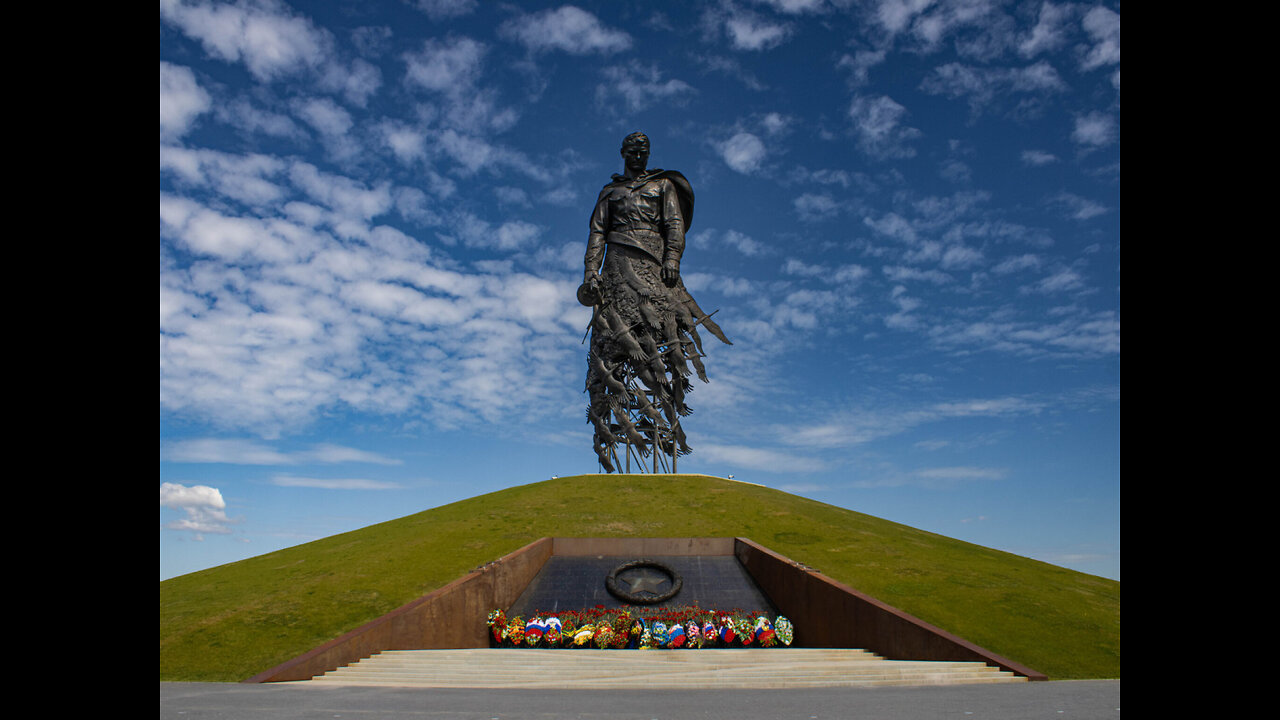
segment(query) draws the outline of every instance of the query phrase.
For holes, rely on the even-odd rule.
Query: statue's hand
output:
[[[665,285],[671,287],[679,282],[680,276],[678,264],[671,262],[666,262],[662,268],[661,273],[661,278]]]

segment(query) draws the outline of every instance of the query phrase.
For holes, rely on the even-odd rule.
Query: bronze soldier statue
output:
[[[685,401],[691,387],[688,378],[693,371],[706,383],[700,325],[726,344],[731,344],[717,324],[699,307],[684,286],[680,273],[685,237],[692,220],[694,196],[689,182],[679,171],[648,169],[649,140],[640,132],[625,137],[621,150],[625,170],[602,189],[591,217],[583,283],[578,292],[579,302],[593,308],[586,388],[591,400],[586,414],[594,429],[594,449],[604,470],[614,473],[618,446],[624,444],[628,468],[632,451],[645,458],[654,451],[653,468],[657,472],[659,453],[671,459],[672,472],[676,457],[690,452],[680,420],[691,412]]]

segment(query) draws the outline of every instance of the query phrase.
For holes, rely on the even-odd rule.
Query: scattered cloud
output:
[[[316,27],[311,21],[295,13],[283,3],[271,0],[231,3],[172,0],[161,0],[159,17],[201,42],[203,49],[211,56],[230,63],[242,63],[254,77],[261,81],[273,81],[308,69],[317,69],[329,58],[332,51],[332,39],[326,31]]]
[[[820,13],[828,10],[827,0],[754,0],[759,4],[767,6],[781,13],[797,15],[811,13]]]
[[[1033,57],[1039,54],[1059,49],[1067,43],[1071,30],[1069,23],[1073,20],[1075,14],[1070,4],[1056,4],[1049,2],[1042,2],[1035,25],[1018,44],[1018,52],[1025,57]]]
[[[1066,91],[1067,85],[1054,68],[1045,60],[1026,67],[978,67],[955,62],[936,67],[922,82],[921,89],[925,92],[954,99],[967,98],[972,114],[977,115],[1003,106],[1006,98],[1020,96],[1024,98],[1014,106],[1018,113],[1033,111],[1025,96],[1041,97]]]
[[[188,68],[160,61],[160,95],[159,99],[160,121],[160,135],[162,140],[180,137],[189,131],[197,118],[211,108],[212,104],[211,96],[198,83],[192,71]]]
[[[755,134],[740,132],[718,146],[725,162],[731,169],[744,174],[752,174],[761,168],[767,153],[766,149],[762,141]]]
[[[1058,158],[1051,153],[1040,150],[1026,150],[1021,153],[1022,162],[1026,165],[1034,167],[1039,167],[1051,164],[1057,162]]]
[[[1107,208],[1098,202],[1067,192],[1061,192],[1050,198],[1050,204],[1055,207],[1066,216],[1076,220],[1088,220],[1107,213]]]
[[[606,27],[596,16],[577,7],[567,5],[556,9],[548,9],[514,18],[503,23],[498,30],[500,35],[512,39],[535,52],[560,51],[575,55],[583,55],[596,53],[609,54],[629,50],[634,42],[626,32]]]
[[[775,428],[775,437],[786,446],[818,449],[846,448],[905,433],[921,426],[949,420],[982,417],[1021,417],[1038,415],[1050,406],[1047,402],[1029,398],[1008,396],[935,403],[916,407],[873,409],[847,409],[829,413],[827,417],[810,422]]]
[[[1120,61],[1120,14],[1103,6],[1094,6],[1085,15],[1081,23],[1093,44],[1087,49],[1082,60],[1082,68],[1086,71],[1109,65],[1118,65]]]
[[[782,43],[788,38],[789,31],[786,25],[769,21],[755,14],[743,12],[736,12],[729,15],[724,22],[724,27],[734,49],[757,51],[769,49]]]
[[[424,41],[421,50],[404,54],[407,71],[405,77],[410,84],[427,90],[444,93],[465,93],[477,83],[481,74],[487,47],[482,43],[468,37],[454,37],[445,39],[430,38]]]
[[[696,90],[686,82],[674,78],[664,79],[663,74],[656,66],[642,64],[636,60],[624,66],[612,66],[602,69],[603,82],[596,86],[596,100],[600,106],[609,108],[621,105],[620,110],[633,113],[646,109],[653,104],[666,102],[681,104],[695,94]]]
[[[960,466],[958,467],[946,467],[928,468],[915,471],[917,477],[928,480],[955,481],[982,480],[1000,480],[1007,476],[1007,470],[999,468],[991,468]]]
[[[412,4],[436,22],[470,14],[478,7],[478,0],[413,0]]]
[[[1104,147],[1113,143],[1118,139],[1119,129],[1115,118],[1102,112],[1092,111],[1075,117],[1071,139],[1078,144],[1090,148]]]
[[[183,511],[186,517],[168,522],[162,526],[167,529],[192,533],[196,540],[203,540],[204,534],[231,534],[230,525],[235,523],[225,514],[226,504],[219,489],[203,485],[185,486],[181,484],[166,482],[160,485],[160,507]]]
[[[393,482],[359,478],[351,478],[345,479],[298,477],[286,475],[276,475],[271,480],[271,484],[282,487],[295,487],[334,490],[391,490],[402,489],[402,485]]]
[[[825,463],[814,457],[754,446],[731,445],[708,443],[700,443],[695,450],[707,460],[732,467],[745,468],[758,471],[783,473],[816,472],[826,468]]]
[[[170,442],[162,448],[162,457],[171,462],[182,463],[210,463],[265,466],[309,464],[363,463],[383,465],[401,465],[402,460],[359,449],[330,444],[319,444],[303,450],[283,451],[257,440],[238,438],[194,438]]]
[[[869,83],[871,70],[885,62],[888,53],[882,49],[872,50],[864,49],[855,51],[852,55],[848,54],[843,55],[836,64],[837,69],[849,71],[849,83],[852,88],[861,88]]]
[[[800,219],[807,222],[817,222],[833,218],[842,210],[842,203],[826,193],[804,193],[793,200],[793,206]]]
[[[922,135],[918,129],[906,125],[907,109],[886,95],[873,96],[857,95],[851,101],[848,112],[857,145],[864,153],[875,158],[884,159],[913,157],[917,152],[910,144]]]

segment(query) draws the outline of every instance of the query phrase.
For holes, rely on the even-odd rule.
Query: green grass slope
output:
[[[703,475],[582,475],[519,486],[253,558],[160,582],[160,680],[239,681],[294,657],[543,536],[614,537],[746,537],[915,616],[1056,679],[1120,678],[1120,583],[945,537],[768,488]],[[480,618],[458,618],[458,622],[485,622]]]

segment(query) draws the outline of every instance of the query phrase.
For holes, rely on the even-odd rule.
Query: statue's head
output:
[[[623,141],[621,151],[625,166],[632,172],[641,172],[646,169],[650,150],[648,137],[640,132],[634,132],[626,137]]]
[[[622,147],[622,152],[625,153],[629,147],[637,147],[641,148],[647,153],[649,149],[649,139],[644,133],[636,131],[630,134],[623,140]]]

